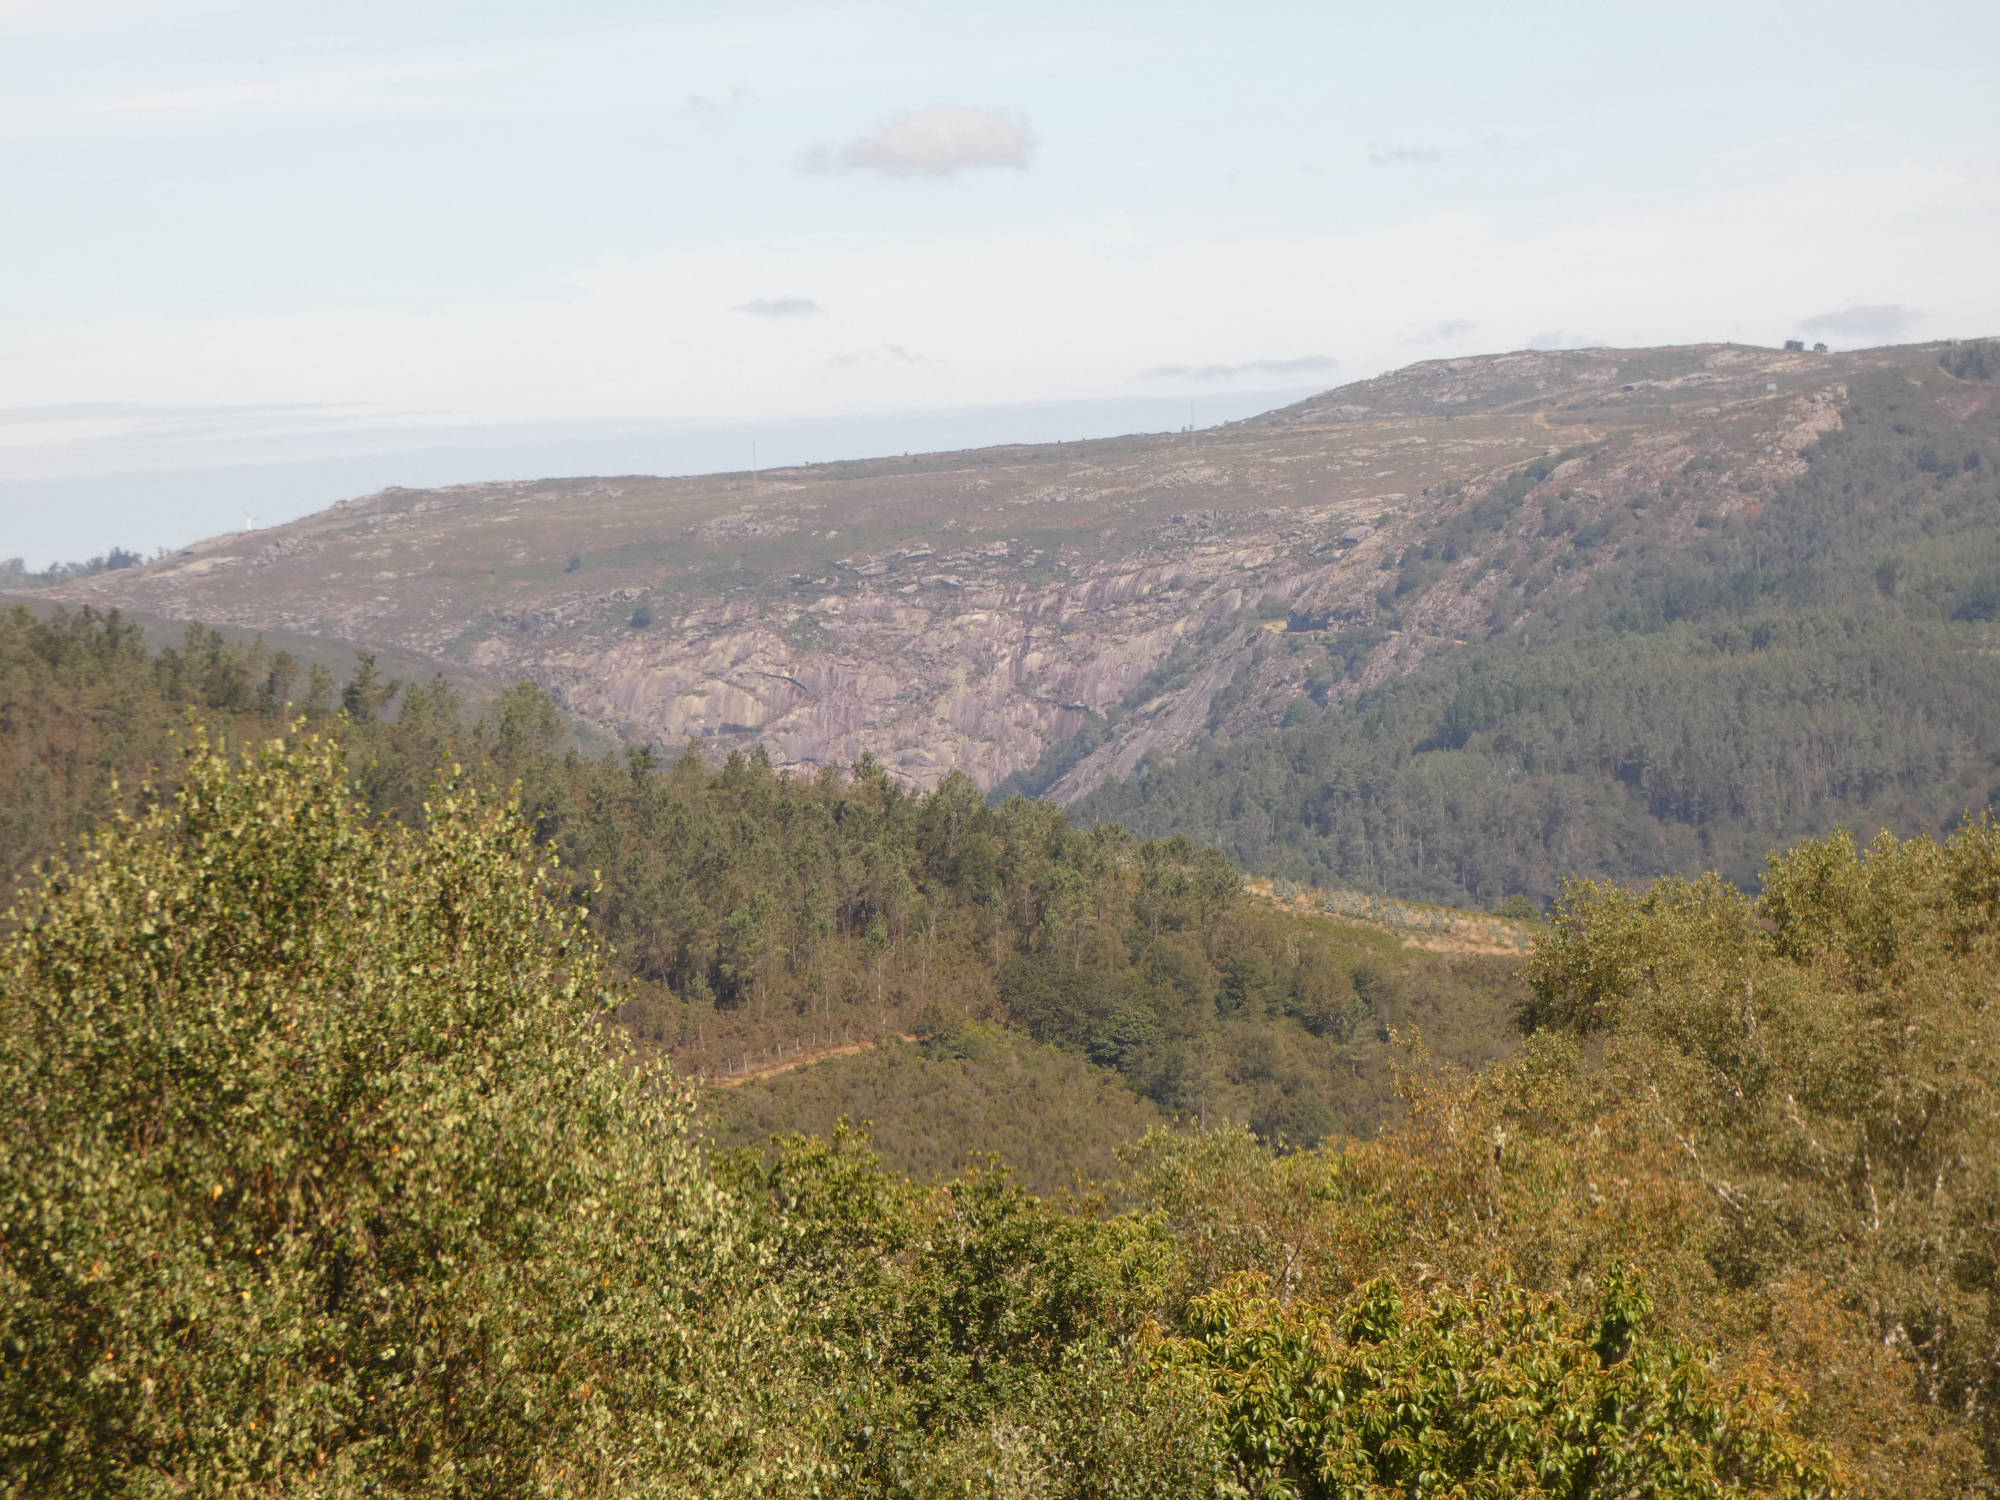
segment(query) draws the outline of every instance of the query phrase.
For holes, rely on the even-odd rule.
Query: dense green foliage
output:
[[[258,741],[283,708],[268,660],[203,633],[157,656],[106,621],[15,622],[8,784],[42,789],[9,835],[31,855],[98,809],[129,814],[27,885],[0,954],[0,1083],[21,1103],[0,1149],[0,1481],[10,1493],[1336,1494],[1409,1492],[1414,1463],[1478,1493],[1963,1493],[1992,1489],[1999,1039],[2000,827],[1974,823],[1947,843],[1815,841],[1773,860],[1755,900],[1715,879],[1570,889],[1518,992],[1519,1057],[1478,1026],[1456,1039],[1476,1075],[1416,1062],[1382,1131],[1301,1151],[1282,1108],[1380,1100],[1381,1029],[1421,1019],[1427,1038],[1504,993],[1483,959],[1403,955],[1386,937],[1252,903],[1193,845],[1074,830],[1047,806],[901,793],[874,770],[794,782],[749,757],[718,768],[560,753],[561,721],[531,688],[466,724],[445,684],[399,689],[368,664],[306,690],[344,750]],[[916,1034],[733,1091],[717,1117],[732,1142],[807,1125],[823,1135],[710,1161],[689,1095],[619,1039],[673,1048],[699,1027],[688,1054],[714,1061],[762,1036]],[[855,1100],[883,1118],[882,1145],[927,1178],[949,1178],[981,1141],[1009,1149],[1048,1187],[1109,1175],[1114,1204],[1039,1200],[997,1168],[923,1187],[829,1124]],[[251,752],[163,757],[189,703]],[[1110,1147],[1158,1118],[1167,1084],[1186,1128],[1154,1130],[1114,1174]],[[789,909],[831,890],[817,931]],[[600,933],[640,951],[606,971]],[[489,786],[518,779],[526,825]]]
[[[155,766],[171,759],[172,737],[188,708],[197,708],[226,730],[242,725],[254,733],[274,731],[299,675],[291,657],[230,650],[215,632],[192,627],[184,646],[153,654],[137,626],[90,613],[44,621],[19,606],[0,614],[0,893],[37,859],[69,845],[124,804]]]
[[[240,766],[197,752],[174,804],[98,836],[28,899],[0,959],[0,1081],[15,1109],[0,1149],[0,1422],[5,1493],[26,1496],[132,1493],[536,1493],[737,1461],[739,1387],[718,1377],[751,1336],[736,1294],[753,1260],[735,1210],[712,1185],[686,1137],[688,1099],[658,1078],[611,1061],[595,1017],[604,1004],[593,947],[572,912],[548,898],[525,827],[458,788],[442,787],[422,830],[368,827],[329,749],[271,746]],[[670,1415],[679,1429],[636,1452],[627,1424],[653,1431]]]
[[[1487,569],[1507,571],[1492,612],[1492,637],[1268,737],[1182,757],[1087,797],[1078,816],[1217,840],[1243,865],[1321,884],[1352,884],[1462,904],[1492,904],[1515,892],[1546,899],[1571,872],[1634,879],[1717,868],[1741,883],[1754,880],[1766,847],[1843,824],[1938,832],[2000,790],[2000,682],[1992,623],[2000,617],[2000,409],[1937,368],[1857,379],[1841,425],[1808,449],[1809,468],[1766,502],[1731,515],[1696,514],[1690,486],[1674,484],[1587,524],[1562,494],[1530,501],[1545,465],[1450,513],[1407,555],[1379,605],[1393,624],[1396,600],[1484,541]],[[1330,684],[1350,670],[1352,628],[1328,638]],[[1580,587],[1559,584],[1586,553],[1596,561]],[[1573,484],[1589,484],[1588,452]]]
[[[1708,1253],[1719,1276],[1749,1286],[1801,1271],[1824,1282],[1910,1365],[1924,1401],[1965,1414],[1991,1457],[2000,1454],[1992,1397],[2000,1372],[1992,1331],[2000,1319],[2000,1029],[2000,825],[1987,818],[1944,843],[1881,837],[1863,853],[1845,836],[1812,843],[1772,862],[1761,901],[1753,903],[1715,880],[1665,882],[1643,897],[1606,885],[1573,890],[1535,964],[1526,1022],[1582,1036],[1607,1030],[1616,1040],[1610,1077],[1627,1090],[1656,1090],[1658,1126],[1687,1148],[1720,1209]]]
[[[1941,366],[1959,379],[1991,379],[2000,375],[2000,341],[1984,338],[1948,350],[1940,359]]]
[[[1336,1295],[1319,1246],[1267,1234],[1256,1189],[1267,1180],[1313,1181],[1307,1212],[1367,1197],[1334,1155],[1261,1156],[1245,1135],[1156,1136],[1132,1192],[1160,1208],[1130,1215],[1040,1201],[989,1169],[931,1189],[889,1175],[845,1133],[712,1163],[690,1141],[684,1092],[616,1047],[595,946],[512,811],[447,777],[418,823],[369,819],[330,746],[310,740],[227,757],[197,748],[171,801],[107,830],[30,891],[0,952],[0,1077],[22,1113],[0,1146],[0,1491],[8,1494],[1293,1496],[1529,1493],[1816,1496],[1828,1490],[1828,1459],[1798,1439],[1767,1375],[1719,1364],[1649,1315],[1642,1287],[1618,1268],[1580,1308],[1472,1278],[1453,1289],[1402,1269],[1389,1245]],[[1185,1190],[1208,1162],[1247,1154],[1237,1231],[1214,1232],[1227,1199]],[[1269,1294],[1216,1244],[1284,1252]]]
[[[1171,1356],[1207,1376],[1240,1493],[1388,1500],[1463,1485],[1453,1493],[1532,1500],[1595,1494],[1709,1497],[1826,1492],[1833,1478],[1828,1466],[1779,1440],[1713,1391],[1702,1350],[1649,1329],[1651,1301],[1625,1271],[1615,1268],[1593,1318],[1511,1287],[1460,1294],[1444,1288],[1411,1296],[1392,1278],[1371,1282],[1339,1310],[1270,1297],[1253,1277],[1197,1299]]]

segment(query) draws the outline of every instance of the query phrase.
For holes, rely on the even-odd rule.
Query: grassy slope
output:
[[[927,1180],[944,1179],[977,1153],[999,1154],[1038,1192],[1113,1177],[1116,1149],[1157,1124],[1197,1115],[1166,1109],[1136,1091],[1133,1079],[1089,1063],[1072,1050],[1037,1044],[1016,1026],[999,1019],[958,1023],[915,1044],[888,1036],[870,1050],[835,1057],[707,1095],[711,1130],[725,1148],[750,1144],[782,1132],[828,1135],[841,1117],[867,1123],[888,1167]],[[1315,1037],[1288,1017],[1244,1019],[1217,1029],[1213,1037],[1216,1070],[1205,1118],[1211,1127],[1272,1111],[1274,1078],[1297,1077],[1326,1109],[1325,1126],[1337,1135],[1369,1137],[1401,1117],[1396,1076],[1416,1045],[1437,1062],[1471,1070],[1515,1052],[1512,1012],[1524,994],[1517,955],[1426,952],[1385,931],[1324,918],[1287,913],[1287,924],[1332,940],[1325,952],[1329,969],[1366,992],[1366,1006],[1346,1039]]]
[[[976,1153],[993,1152],[1014,1166],[1031,1190],[1047,1193],[1110,1178],[1116,1170],[1115,1148],[1166,1121],[1157,1106],[1133,1093],[1116,1075],[1052,1047],[1038,1047],[997,1027],[979,1027],[943,1043],[896,1043],[708,1096],[711,1126],[720,1147],[755,1144],[785,1133],[828,1135],[842,1116],[867,1126],[888,1167],[928,1181],[952,1176]]]

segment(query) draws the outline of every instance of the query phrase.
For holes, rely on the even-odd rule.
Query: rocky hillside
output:
[[[1421,364],[1219,430],[666,480],[640,477],[505,482],[369,495],[281,528],[215,538],[154,565],[80,578],[51,592],[69,602],[387,647],[496,681],[533,678],[582,722],[623,738],[673,745],[693,736],[720,748],[761,742],[781,768],[850,763],[867,750],[906,781],[928,786],[958,768],[986,789],[1007,785],[1071,800],[1155,754],[1271,729],[1300,705],[1367,688],[1504,625],[1525,584],[1492,556],[1510,540],[1468,520],[1499,503],[1557,510],[1573,537],[1675,486],[1687,528],[1754,508],[1803,467],[1798,451],[1836,423],[1846,381],[1865,370],[1936,364],[1935,347],[1823,356],[1717,345],[1657,350],[1520,353]],[[1577,588],[1600,559],[1580,545],[1536,587]],[[1333,629],[1352,659],[1334,681],[1318,648]]]
[[[2000,342],[1948,348],[1941,359],[1850,372],[1838,403],[1823,395],[1777,443],[1751,429],[1705,447],[1658,430],[1565,450],[1447,506],[1406,547],[1363,622],[1284,637],[1283,659],[1314,664],[1280,728],[1150,760],[1136,776],[1101,783],[1071,808],[1072,816],[1157,835],[1174,832],[1223,845],[1244,868],[1311,884],[1342,885],[1457,905],[1489,906],[1515,894],[1545,901],[1576,873],[1637,882],[1712,869],[1754,887],[1770,847],[1836,830],[1940,834],[2000,807]]]

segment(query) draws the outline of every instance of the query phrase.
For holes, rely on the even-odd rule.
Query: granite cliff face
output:
[[[216,538],[152,566],[83,578],[56,592],[68,601],[396,648],[491,681],[536,680],[580,720],[618,737],[674,747],[691,737],[717,749],[762,744],[779,765],[804,769],[872,754],[909,782],[926,786],[959,769],[989,789],[1010,779],[1068,801],[1152,754],[1275,725],[1297,699],[1355,692],[1488,630],[1510,584],[1498,540],[1411,563],[1445,527],[1511,480],[1524,505],[1563,509],[1577,524],[1675,485],[1697,488],[1707,514],[1751,506],[1799,467],[1798,450],[1836,420],[1843,379],[1856,369],[1935,356],[1924,349],[1823,357],[1705,345],[1671,350],[1517,354],[1423,364],[1222,430],[697,478],[551,480],[381,492],[272,530]],[[1340,684],[1314,678],[1329,631],[1355,642],[1362,659]],[[1541,586],[1571,587],[1592,565],[1581,555]]]

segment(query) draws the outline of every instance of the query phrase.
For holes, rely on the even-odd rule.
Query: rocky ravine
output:
[[[81,579],[55,592],[68,601],[250,628],[290,630],[418,652],[459,673],[540,682],[577,718],[618,736],[672,747],[691,737],[717,748],[762,744],[781,767],[851,763],[865,750],[918,786],[958,769],[992,788],[1100,719],[1103,742],[1048,786],[1064,801],[1158,753],[1275,724],[1311,681],[1325,633],[1390,619],[1384,588],[1407,550],[1533,458],[1589,448],[1588,489],[1579,487],[1577,460],[1537,484],[1526,502],[1600,513],[1673,482],[1698,485],[1714,513],[1751,505],[1799,466],[1798,449],[1836,419],[1842,379],[1858,367],[1935,355],[1920,349],[1822,358],[1707,345],[1688,349],[1511,355],[1425,364],[1217,432],[925,456],[752,475],[520,482],[374,494],[274,530],[215,538],[156,565]],[[1504,574],[1476,553],[1456,558],[1392,610],[1397,627],[1336,694],[1376,682],[1485,631]]]

